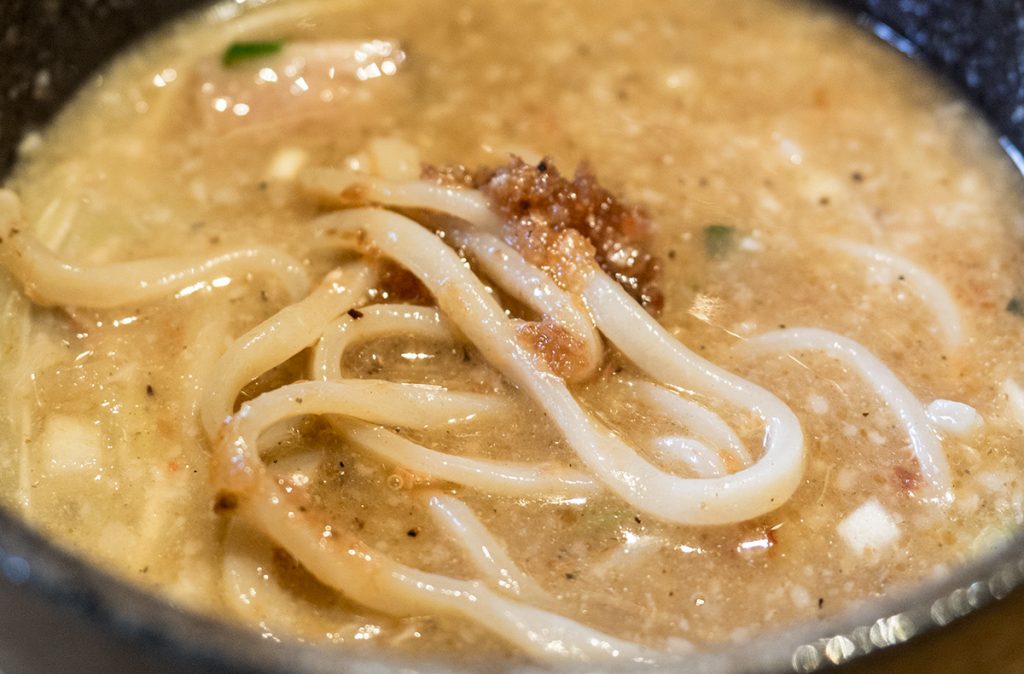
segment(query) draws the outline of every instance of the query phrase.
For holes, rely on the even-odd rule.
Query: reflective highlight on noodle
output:
[[[248,10],[225,4],[158,37],[109,71],[45,136],[26,139],[24,162],[0,197],[0,260],[13,282],[5,310],[8,501],[58,538],[196,610],[235,615],[269,637],[512,656],[539,660],[654,662],[833,612],[934,575],[992,547],[1024,517],[1017,446],[1024,426],[1023,362],[1016,354],[1024,311],[1014,291],[1020,257],[1021,188],[982,124],[945,92],[838,18],[806,6],[755,2],[594,11],[583,1],[540,12],[535,32],[483,58],[515,13],[486,3],[464,4],[448,18],[466,44],[452,46],[440,26],[415,31],[413,10],[320,2],[283,2]],[[815,75],[800,57],[770,85],[744,79],[775,48],[816,55],[842,42],[843,86],[815,83],[806,109],[789,102]],[[909,92],[883,105],[888,132],[872,131],[877,98],[895,87]],[[647,50],[682,36],[700,48],[673,54]],[[491,101],[474,119],[459,116],[474,98]],[[566,72],[587,85],[562,89]]]

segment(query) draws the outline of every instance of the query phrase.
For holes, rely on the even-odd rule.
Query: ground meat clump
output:
[[[498,168],[470,170],[462,166],[424,168],[423,177],[440,183],[479,189],[488,197],[494,210],[506,220],[504,238],[532,263],[548,271],[560,284],[571,288],[575,269],[579,268],[581,257],[592,255],[598,264],[648,310],[655,313],[662,308],[663,297],[659,284],[659,261],[644,245],[652,225],[643,208],[623,202],[599,184],[588,164],[581,164],[572,178],[564,177],[548,159],[533,166],[514,156],[509,163]]]
[[[522,322],[517,331],[520,342],[530,350],[540,355],[553,374],[565,378],[569,378],[586,367],[585,359],[582,355],[584,346],[580,338],[574,335],[556,322],[549,319],[545,319],[537,322]]]

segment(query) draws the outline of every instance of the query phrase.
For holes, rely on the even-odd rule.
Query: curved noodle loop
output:
[[[821,351],[859,373],[871,386],[903,424],[922,472],[940,499],[946,502],[952,501],[953,495],[950,470],[940,439],[935,431],[925,408],[915,396],[881,360],[854,340],[826,330],[811,328],[793,328],[765,333],[744,343],[741,348],[754,350]]]
[[[513,596],[531,600],[538,604],[556,604],[555,598],[521,570],[502,545],[485,527],[465,503],[454,497],[437,492],[427,494],[431,516],[461,544],[477,568],[490,582],[491,586],[505,591]]]
[[[447,213],[466,221],[475,223],[493,234],[501,228],[501,220],[491,209],[486,199],[479,192],[455,187],[445,187],[426,181],[392,181],[347,170],[324,168],[312,168],[304,172],[300,177],[301,184],[306,193],[328,206],[343,208],[373,204],[399,208],[423,209]]]
[[[686,399],[664,387],[645,382],[636,382],[634,385],[640,395],[653,405],[662,408],[669,415],[681,422],[705,442],[725,452],[743,467],[749,465],[752,460],[748,451],[733,429],[715,412],[690,400]]]
[[[360,301],[370,283],[370,270],[360,263],[348,274],[340,270],[330,272],[308,297],[283,309],[236,340],[220,358],[207,385],[201,407],[202,423],[209,437],[214,437],[220,424],[232,414],[235,400],[242,387],[260,375],[283,362],[316,341],[328,323]]]
[[[964,339],[964,331],[958,306],[943,283],[926,270],[907,259],[869,245],[846,240],[833,238],[829,240],[835,248],[866,261],[871,265],[879,266],[892,272],[892,275],[906,281],[925,303],[935,317],[939,332],[947,345],[952,348],[960,347]]]

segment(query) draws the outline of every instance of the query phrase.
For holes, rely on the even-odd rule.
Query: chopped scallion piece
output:
[[[733,248],[735,244],[735,237],[736,229],[732,226],[720,224],[713,224],[704,227],[704,239],[705,251],[708,256],[713,259],[721,259],[727,255]]]
[[[230,67],[240,62],[252,59],[270,55],[280,52],[285,44],[283,40],[275,41],[252,41],[234,42],[225,50],[222,61],[225,67]]]
[[[1015,315],[1024,317],[1024,303],[1019,297],[1014,297],[1010,299],[1005,308],[1009,312]]]

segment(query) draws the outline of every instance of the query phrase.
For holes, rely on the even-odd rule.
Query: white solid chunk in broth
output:
[[[963,437],[969,436],[978,430],[985,422],[976,409],[963,403],[949,400],[938,399],[929,404],[926,409],[929,416],[938,427],[953,434]]]
[[[56,473],[86,471],[93,472],[99,467],[105,439],[101,428],[94,422],[87,418],[57,414],[52,414],[46,418],[43,431],[38,440],[43,460],[47,470]]]
[[[871,499],[844,518],[837,526],[837,530],[847,546],[859,556],[869,552],[882,552],[896,543],[900,537],[900,529],[890,512],[875,499]]]

